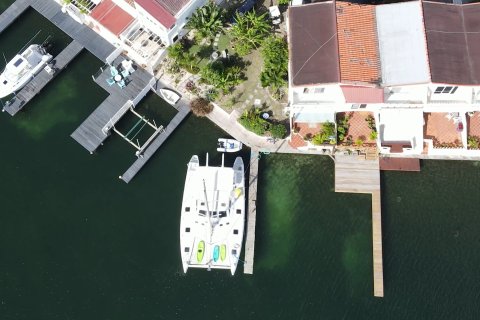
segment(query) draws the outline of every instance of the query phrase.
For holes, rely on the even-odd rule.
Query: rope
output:
[[[131,128],[125,136],[126,137],[128,137],[130,133],[134,131],[139,124],[144,120],[143,116],[142,118],[138,120],[136,124]]]

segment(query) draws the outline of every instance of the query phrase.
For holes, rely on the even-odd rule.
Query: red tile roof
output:
[[[304,147],[308,145],[307,144],[303,138],[298,134],[294,133],[292,133],[291,139],[288,144],[294,148]]]
[[[341,87],[345,98],[347,103],[384,103],[384,92],[383,88],[378,88],[355,86],[348,86],[342,85]]]
[[[174,16],[184,8],[190,1],[191,0],[155,0],[160,4],[166,9]]]
[[[121,34],[132,22],[134,18],[110,0],[104,0],[91,11],[91,17],[102,25],[111,32],[117,36]]]
[[[364,5],[345,2],[336,2],[337,33],[339,50],[340,68],[340,78],[342,83],[356,83],[360,82],[367,83],[380,83],[380,67],[375,17],[375,6],[371,5]]]
[[[170,12],[162,3],[165,1],[155,0],[135,0],[136,4],[140,6],[159,22],[168,29],[169,29],[175,24],[176,20],[174,16],[175,12]]]

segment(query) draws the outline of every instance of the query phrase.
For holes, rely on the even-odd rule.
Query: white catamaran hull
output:
[[[5,97],[23,88],[37,74],[45,67],[52,58],[52,56],[45,51],[43,47],[37,44],[34,44],[29,46],[26,50],[21,53],[16,55],[11,61],[7,63],[5,69],[0,76],[0,98]]]
[[[241,253],[244,232],[245,214],[244,166],[241,158],[237,157],[233,167],[208,167],[208,159],[206,166],[200,166],[198,156],[193,156],[188,165],[182,204],[180,228],[180,244],[182,264],[184,272],[191,268],[222,269],[229,269],[232,275],[235,273]]]

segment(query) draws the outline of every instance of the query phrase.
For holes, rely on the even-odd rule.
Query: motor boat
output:
[[[21,89],[37,74],[45,67],[52,58],[52,55],[48,54],[43,46],[37,44],[33,44],[21,53],[17,54],[10,62],[8,62],[4,70],[0,75],[0,98],[5,97]]]
[[[242,143],[238,141],[233,139],[219,138],[218,140],[217,147],[217,151],[220,152],[237,152],[241,150],[243,145],[242,144]]]

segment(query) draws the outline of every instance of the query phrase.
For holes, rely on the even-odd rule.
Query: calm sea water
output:
[[[130,184],[126,185],[117,178],[134,160],[134,149],[118,136],[112,135],[95,155],[90,155],[69,136],[107,95],[91,81],[91,76],[102,63],[88,53],[83,53],[73,62],[22,112],[13,118],[6,114],[0,115],[0,319],[333,319],[480,319],[480,164],[476,162],[425,161],[421,173],[382,173],[385,299],[373,298],[370,196],[341,194],[333,192],[333,162],[325,157],[278,155],[263,155],[260,165],[255,266],[253,276],[244,276],[240,267],[235,278],[222,271],[191,270],[183,275],[179,254],[179,215],[186,165],[192,154],[199,154],[203,162],[208,151],[211,164],[220,164],[220,156],[215,150],[215,140],[224,133],[208,121],[190,116]],[[38,29],[50,30],[57,51],[70,40],[32,11],[0,35],[0,46],[7,56],[14,54]],[[174,114],[174,110],[154,95],[148,95],[138,110],[164,125]],[[127,130],[136,119],[129,116],[118,127]],[[1,11],[12,1],[0,0]],[[248,161],[248,151],[242,155]]]

